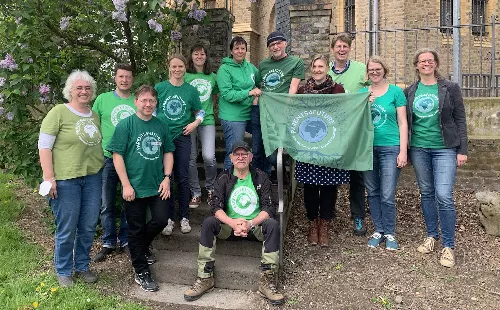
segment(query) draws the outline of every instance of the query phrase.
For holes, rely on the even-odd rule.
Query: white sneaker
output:
[[[171,219],[168,219],[167,226],[162,230],[162,234],[166,236],[170,236],[172,234],[175,224]]]
[[[189,220],[185,218],[182,218],[180,222],[181,230],[181,232],[185,234],[190,232],[191,230],[191,226],[189,224]]]

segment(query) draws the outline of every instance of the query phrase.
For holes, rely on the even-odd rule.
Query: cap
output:
[[[280,31],[276,31],[269,34],[269,36],[267,38],[267,47],[269,47],[269,45],[275,41],[287,41],[283,33],[279,32]]]
[[[234,143],[232,147],[232,153],[234,153],[237,149],[242,148],[246,150],[248,152],[250,151],[250,147],[249,146],[246,142],[242,141],[238,141]]]

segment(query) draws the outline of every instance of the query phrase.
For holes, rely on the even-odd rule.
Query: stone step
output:
[[[205,212],[205,207],[203,207],[203,211],[207,215],[202,217],[197,215],[201,212],[196,212],[196,217],[191,216],[190,224],[192,228],[191,232],[187,234],[181,233],[179,225],[174,228],[172,235],[168,236],[159,235],[153,242],[153,248],[160,251],[165,250],[173,251],[192,252],[198,253],[198,248],[200,240],[202,219],[209,215],[209,212]],[[250,239],[232,236],[230,240],[223,240],[217,239],[216,250],[216,254],[239,256],[247,256],[259,258],[261,257],[261,253],[262,243],[255,239]],[[196,211],[203,206],[200,206]]]
[[[257,290],[260,272],[260,258],[252,257],[225,255],[215,253],[215,287],[220,288],[242,290]],[[157,262],[149,267],[158,282],[166,282],[178,284],[189,285],[193,284],[197,275],[197,252],[189,252],[162,250],[158,251],[154,251],[157,258]]]

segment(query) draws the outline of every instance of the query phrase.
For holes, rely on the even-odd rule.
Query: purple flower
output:
[[[4,86],[5,82],[6,82],[6,78],[2,77],[0,77],[0,87]],[[0,95],[1,97],[1,93]]]
[[[0,63],[0,68],[10,70],[8,71],[13,71],[17,69],[18,67],[18,66],[13,58],[11,54],[6,54],[6,55],[5,59],[1,60]]]
[[[47,103],[49,101],[49,97],[43,96],[39,98],[40,102],[43,104]]]
[[[2,105],[4,101],[4,99],[3,94],[0,94],[0,105]]]
[[[192,10],[188,13],[188,17],[192,18],[200,22],[204,19],[207,13],[206,12],[206,11],[198,9],[198,5],[195,3],[193,6]]]
[[[8,112],[6,115],[6,118],[10,121],[12,121],[14,117],[14,114],[12,112]]]
[[[112,12],[112,19],[114,19],[120,22],[127,22],[128,20],[125,12],[123,11],[114,11],[116,12]]]
[[[0,107],[0,116],[4,114],[4,110],[5,111],[3,107]]]
[[[121,22],[125,22],[128,21],[126,12],[128,0],[113,0],[113,3],[116,11],[112,12],[112,18],[116,20]]]
[[[148,22],[149,28],[159,33],[162,32],[163,28],[161,24],[159,24],[156,20],[152,19],[151,18]]]
[[[182,34],[180,32],[173,30],[171,32],[171,39],[174,41],[178,41],[182,39]]]
[[[65,30],[67,29],[72,18],[73,17],[67,16],[63,17],[61,17],[60,22],[60,28],[61,30]]]
[[[47,84],[40,84],[39,87],[39,93],[42,95],[46,95],[50,93],[50,86]]]

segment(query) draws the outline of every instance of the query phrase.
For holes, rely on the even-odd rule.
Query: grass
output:
[[[23,237],[21,232],[14,223],[23,211],[24,205],[15,197],[15,191],[20,185],[15,183],[13,175],[5,175],[0,172],[0,299],[1,310],[55,309],[88,310],[101,310],[110,309],[133,310],[148,309],[143,306],[126,301],[116,296],[105,296],[97,290],[88,285],[78,282],[73,288],[59,288],[54,271],[43,271],[42,266],[52,264],[52,253],[46,253],[42,247],[28,242]],[[44,225],[42,219],[40,225]]]

